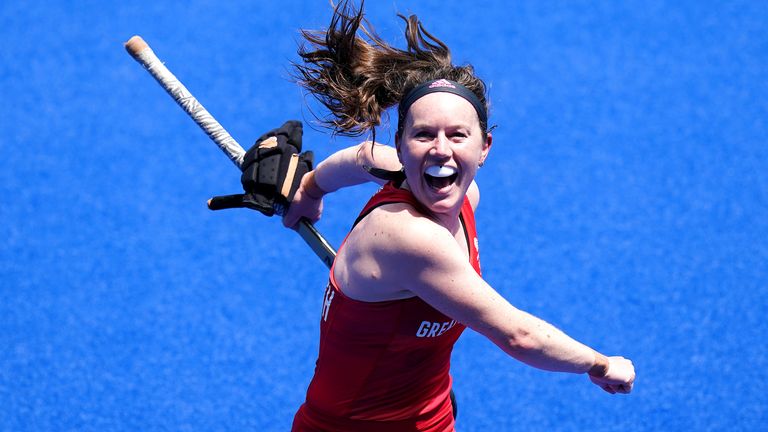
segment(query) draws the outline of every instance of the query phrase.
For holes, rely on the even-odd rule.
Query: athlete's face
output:
[[[479,123],[478,116],[471,103],[459,96],[445,92],[437,92],[426,95],[412,104],[405,118],[405,125],[397,143],[398,153],[406,175],[406,185],[420,202],[436,214],[447,214],[452,216],[459,211],[465,195],[476,174],[479,165],[484,161],[490,149],[492,139],[489,133],[485,139]]]

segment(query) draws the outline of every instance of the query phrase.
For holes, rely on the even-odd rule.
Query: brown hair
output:
[[[350,0],[343,0],[334,9],[334,13],[328,29],[317,31],[301,30],[302,35],[308,44],[300,47],[299,54],[304,63],[295,65],[297,81],[330,111],[330,115],[319,121],[339,135],[358,136],[370,131],[375,139],[375,127],[380,124],[382,113],[388,108],[395,105],[412,89],[423,82],[442,78],[458,82],[473,92],[487,109],[486,87],[482,80],[475,76],[472,65],[454,66],[451,62],[451,53],[446,45],[427,31],[415,15],[407,17],[397,14],[406,22],[405,35],[407,46],[405,51],[391,46],[379,37],[364,17],[362,0],[359,11],[353,7]],[[404,112],[398,118],[398,136],[402,131]],[[489,126],[485,123],[480,125],[485,135]]]

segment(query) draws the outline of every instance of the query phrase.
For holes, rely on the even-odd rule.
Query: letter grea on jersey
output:
[[[449,320],[451,321],[440,322],[426,321],[422,321],[418,328],[416,333],[416,337],[422,338],[439,337],[452,328],[456,325],[456,320]]]

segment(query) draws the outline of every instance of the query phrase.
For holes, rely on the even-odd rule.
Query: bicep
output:
[[[495,341],[500,343],[509,338],[515,333],[515,326],[508,322],[517,311],[509,302],[500,295],[467,265],[468,269],[462,272],[456,271],[451,274],[437,275],[426,275],[420,281],[419,287],[415,289],[419,297],[443,313]]]
[[[363,172],[365,167],[371,167],[391,171],[396,171],[400,170],[402,166],[397,155],[396,149],[387,145],[375,143],[370,141],[367,141],[359,145],[356,155],[356,164]],[[369,180],[383,185],[386,181],[373,176],[366,172],[366,175],[370,177]]]

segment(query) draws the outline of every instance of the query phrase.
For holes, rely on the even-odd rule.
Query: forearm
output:
[[[524,312],[519,312],[525,316],[520,327],[519,336],[515,336],[502,345],[509,354],[517,359],[537,368],[550,371],[577,373],[587,373],[593,383],[599,386],[609,393],[631,393],[635,378],[634,366],[630,360],[620,356],[607,357],[571,338],[553,326]]]
[[[523,311],[517,310],[512,316],[506,318],[514,323],[507,322],[503,328],[511,329],[502,335],[498,335],[493,338],[496,343],[509,354],[515,358],[529,365],[543,370],[576,373],[584,373],[591,370],[596,371],[604,357],[589,347],[573,339],[552,325],[538,318]]]

